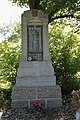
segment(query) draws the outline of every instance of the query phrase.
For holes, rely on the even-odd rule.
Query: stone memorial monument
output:
[[[22,108],[24,107],[33,108],[35,102],[41,102],[43,107],[46,108],[54,108],[59,107],[62,105],[61,94],[61,90],[60,86],[56,84],[56,78],[54,74],[54,69],[52,66],[52,65],[49,53],[49,49],[48,30],[48,16],[47,14],[43,14],[40,10],[32,9],[34,10],[25,11],[22,15],[22,53],[20,61],[16,79],[16,83],[12,90],[12,101],[11,105],[12,109]]]

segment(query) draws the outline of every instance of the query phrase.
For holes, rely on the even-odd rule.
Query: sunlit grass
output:
[[[12,87],[12,83],[4,80],[0,80],[0,89],[10,89]]]

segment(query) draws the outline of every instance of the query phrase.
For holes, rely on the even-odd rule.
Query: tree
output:
[[[29,5],[30,9],[40,9],[40,0],[28,0]]]
[[[4,109],[4,107],[8,104],[10,104],[11,91],[12,87],[14,84],[16,80],[17,69],[19,64],[20,55],[21,51],[21,35],[20,22],[19,24],[17,23],[13,26],[7,26],[1,29],[0,30],[0,31],[4,37],[4,39],[1,43],[0,41],[0,109]]]
[[[72,91],[74,88],[74,90],[80,88],[80,31],[76,32],[76,26],[70,22],[69,24],[69,20],[67,20],[61,19],[61,20],[53,22],[50,26],[49,32],[50,38],[50,52],[52,61],[57,79],[58,84],[60,84],[63,93],[68,93]]]
[[[9,36],[5,35],[8,37],[4,37],[6,38],[0,43],[0,73],[2,77],[1,78],[1,79],[11,82],[13,84],[15,82],[17,67],[18,67],[20,54],[21,49],[20,45],[21,47],[20,40],[21,42],[21,37],[20,24],[16,24],[13,28],[12,26],[12,31]],[[8,30],[7,28],[6,31],[10,31],[10,29]],[[5,31],[4,29],[3,32]],[[8,34],[7,32],[6,34]]]
[[[67,17],[76,17],[77,15],[78,19],[80,19],[79,15],[80,17],[80,7],[79,9],[80,5],[80,0],[57,0],[59,1],[55,0],[12,0],[13,3],[15,3],[20,6],[25,6],[29,5],[30,9],[35,9],[33,8],[37,9],[41,9],[44,13],[48,13],[49,15],[50,22],[54,20],[55,19]]]

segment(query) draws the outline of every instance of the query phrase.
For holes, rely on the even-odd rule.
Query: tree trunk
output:
[[[40,0],[28,0],[30,9],[40,9]]]

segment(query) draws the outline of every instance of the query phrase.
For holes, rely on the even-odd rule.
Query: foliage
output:
[[[14,80],[16,75],[16,71],[18,66],[20,53],[20,44],[21,36],[20,29],[20,25],[16,24],[12,30],[11,35],[3,41],[0,43],[0,54],[1,52],[0,57],[0,65],[1,69],[0,73],[2,77],[3,81],[4,79],[10,82],[14,83]]]
[[[20,53],[19,50],[20,52],[20,46],[18,44],[11,42],[12,43],[5,41],[1,43],[0,44],[0,48],[1,48],[0,52],[1,52],[0,60],[1,72],[0,70],[1,74],[3,80],[4,79],[10,82],[14,83],[14,80],[16,75],[16,71],[18,66],[18,62]]]
[[[64,19],[65,20],[61,19],[53,22],[49,25],[49,29],[50,45],[50,51],[52,62],[53,65],[55,69],[55,73],[57,77],[57,83],[61,86],[63,93],[68,93],[79,88],[80,86],[80,32],[78,28],[77,30],[76,24],[73,24],[72,21]],[[10,98],[11,89],[13,84],[15,83],[16,75],[17,68],[19,64],[19,60],[21,51],[21,33],[20,22],[19,24],[15,24],[12,28],[11,26],[6,28],[6,27],[0,31],[3,35],[4,36],[4,40],[0,43],[0,104],[7,103],[8,103],[8,99]]]
[[[55,0],[36,0],[38,2],[39,1],[40,1],[41,9],[43,12],[48,13],[50,17],[50,21],[51,21],[56,18],[70,17],[68,16],[75,17],[73,16],[78,17],[79,21],[80,20],[79,15],[80,17],[80,8],[79,10],[80,4],[80,0],[57,0],[59,1]],[[13,3],[15,3],[20,6],[27,6],[28,5],[30,0],[12,0]],[[33,3],[35,0],[33,1],[33,0],[32,1]]]
[[[76,91],[72,91],[72,105],[74,110],[78,110],[76,109],[80,108],[80,89]]]
[[[7,31],[11,31],[11,33],[10,34],[3,29],[3,32],[4,30],[6,34],[5,35],[6,35],[3,41],[0,44],[0,105],[4,103],[5,103],[9,102],[7,101],[10,97],[11,89],[13,84],[15,83],[16,75],[17,68],[19,64],[19,60],[21,51],[21,42],[20,44],[21,40],[20,25],[21,24],[15,24],[12,28],[12,32],[11,30],[7,30]],[[9,35],[8,37],[7,35],[8,33]],[[4,31],[3,34],[4,35]]]
[[[27,8],[28,0],[12,0],[13,3],[15,3],[20,6],[26,6]]]
[[[53,66],[54,66],[56,77],[57,75],[57,81],[60,85],[62,88],[62,92],[64,93],[68,93],[72,91],[73,90],[79,89],[80,87],[80,32],[76,33],[76,29],[75,25],[74,25],[70,23],[68,22],[70,21],[64,20],[58,20],[60,21],[56,21],[51,24],[50,25],[49,33],[50,37],[50,52]]]

